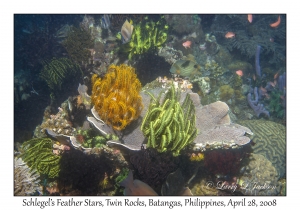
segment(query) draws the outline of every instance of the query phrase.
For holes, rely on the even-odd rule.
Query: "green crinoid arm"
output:
[[[179,155],[181,150],[185,148],[188,145],[192,143],[197,134],[197,130],[195,126],[195,122],[196,118],[194,105],[188,94],[181,106],[179,102],[181,93],[179,89],[175,90],[174,84],[173,84],[165,95],[163,100],[161,104],[159,102],[150,92],[149,94],[153,101],[150,105],[141,125],[141,129],[144,135],[148,138],[147,147],[151,147],[157,149],[159,152],[172,151],[173,155],[175,156]]]

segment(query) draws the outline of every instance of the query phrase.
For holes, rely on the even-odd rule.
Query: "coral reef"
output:
[[[194,105],[188,94],[181,106],[179,100],[180,96],[180,92],[176,92],[173,84],[166,94],[161,104],[160,101],[160,96],[157,100],[151,93],[149,93],[152,98],[152,101],[144,118],[141,127],[141,129],[148,140],[147,147],[156,148],[159,152],[163,152],[168,150],[173,152],[173,155],[177,156],[183,148],[192,143],[197,134],[197,130],[195,126],[195,115]]]
[[[112,64],[109,67],[106,74],[103,79],[102,79],[96,75],[93,75],[92,80],[92,94],[91,99],[94,106],[99,115],[104,122],[112,126],[116,130],[122,130],[129,124],[134,120],[138,118],[143,108],[142,99],[139,93],[141,89],[141,84],[136,75],[133,67],[124,64],[117,66]]]
[[[146,148],[148,149],[143,149],[137,152],[130,155],[130,160],[136,172],[136,178],[146,183],[152,187],[156,192],[160,192],[161,185],[163,184],[169,174],[174,171],[178,168],[178,164],[177,160],[173,157],[172,153],[168,151],[169,152],[160,153],[156,150],[152,148]]]
[[[224,85],[220,87],[220,98],[222,101],[226,101],[230,99],[234,96],[234,90],[231,86],[227,85]]]
[[[87,63],[88,59],[91,55],[91,52],[87,49],[92,48],[93,44],[91,34],[81,27],[79,28],[73,26],[69,31],[69,32],[66,38],[62,43],[72,60],[78,64],[82,64],[80,63],[85,62]]]
[[[187,187],[185,187],[185,182],[184,178],[180,169],[177,169],[176,171],[169,174],[165,182],[162,186],[161,191],[161,195],[164,196],[185,195],[192,196],[192,194],[189,188]]]
[[[152,21],[153,20],[149,21],[148,20],[147,16],[144,21],[136,25],[134,25],[134,29],[131,38],[130,42],[123,44],[120,48],[120,52],[128,53],[128,58],[130,59],[135,55],[139,55],[144,53],[150,50],[151,49],[159,48],[160,47],[164,44],[167,39],[168,33],[168,28],[169,28],[167,24],[165,24],[164,18],[162,18],[156,22]]]
[[[280,182],[278,182],[278,174],[276,169],[268,159],[262,155],[258,154],[252,154],[249,159],[249,162],[242,171],[244,171],[237,181],[239,186],[237,190],[241,192],[243,195],[260,196],[270,196],[279,195],[280,191],[282,187]]]
[[[260,60],[260,56],[261,46],[259,45],[258,44],[256,48],[255,59],[255,66],[256,74],[258,78],[261,78],[261,73]]]
[[[167,22],[172,28],[174,31],[181,35],[186,34],[188,34],[197,31],[201,31],[203,34],[201,26],[201,19],[198,15],[182,14],[178,15],[174,15],[168,14],[170,15],[165,15],[165,18]]]
[[[254,135],[249,128],[231,122],[228,112],[229,112],[229,108],[227,104],[218,100],[217,102],[207,105],[203,106],[199,105],[195,106],[196,124],[197,129],[200,131],[194,141],[194,149],[202,151],[221,148],[225,149],[232,148],[237,148],[247,144],[250,142],[250,138],[246,135]],[[199,97],[196,93],[197,96],[199,101]]]
[[[39,138],[42,137],[46,137],[46,129],[48,129],[58,134],[72,135],[76,129],[72,127],[72,123],[69,120],[68,110],[64,108],[59,107],[58,110],[57,114],[53,115],[54,114],[45,114],[44,117],[43,121],[40,126],[39,124],[36,128],[34,132],[34,136]]]
[[[244,73],[248,72],[249,74],[250,72],[253,68],[251,64],[245,61],[237,60],[235,60],[233,61],[227,65],[227,68],[232,71],[235,71],[241,69],[239,70],[243,70]]]
[[[47,82],[47,83],[51,90],[60,90],[63,83],[70,76],[74,77],[78,76],[82,76],[82,72],[79,65],[72,62],[70,59],[66,58],[54,58],[49,62],[45,61],[43,65],[43,68],[40,73],[40,77]]]
[[[285,106],[284,106],[282,97],[284,97],[280,91],[275,89],[276,90],[273,90],[269,96],[270,96],[270,98],[266,100],[269,102],[267,106],[267,107],[270,112],[272,116],[275,116],[279,118],[285,118]]]
[[[80,195],[107,195],[111,196],[115,194],[115,190],[114,181],[120,174],[122,169],[128,168],[128,164],[120,151],[108,147],[104,145],[102,148],[94,148],[89,151],[84,153],[78,150],[72,150],[72,152],[62,154],[61,163],[60,161],[61,168],[60,175],[58,179],[58,186],[61,195],[67,195],[71,192],[76,190],[81,192]]]
[[[248,135],[254,134],[246,127],[232,123],[229,114],[229,108],[227,104],[220,101],[204,106],[201,105],[199,95],[188,89],[180,94],[180,103],[182,103],[187,95],[191,98],[195,107],[196,124],[196,128],[200,131],[194,141],[194,150],[199,151],[211,150],[221,148],[225,149],[230,148],[237,148],[247,144],[251,141]],[[144,143],[145,138],[139,124],[137,124],[128,130],[120,140],[120,142],[107,141],[108,145],[117,145],[133,151],[138,151]],[[153,89],[149,88],[141,92],[144,106],[148,108],[153,101],[147,92],[149,91],[156,99],[161,98],[161,102],[163,98],[158,96],[163,92],[166,92],[165,88],[157,87]],[[145,108],[141,113],[141,117],[145,118],[145,114],[149,111]]]
[[[185,77],[193,77],[196,75],[197,75],[201,74],[199,70],[200,70],[200,66],[196,61],[193,55],[189,54],[188,56],[185,56],[181,59],[176,61],[171,67],[170,72],[173,74],[179,75]]]
[[[199,161],[199,162],[203,160],[204,158],[204,153],[198,152],[200,153],[194,154],[196,153],[192,153],[191,157],[190,155],[190,160],[193,161]]]
[[[255,87],[253,91],[254,95],[254,100],[252,100],[252,94],[249,92],[247,96],[247,99],[248,103],[258,118],[261,115],[259,114],[264,114],[269,117],[270,117],[269,111],[268,111],[264,108],[263,104],[259,103],[258,102],[259,99],[257,87]]]
[[[211,27],[212,33],[214,33],[221,44],[222,44],[230,51],[238,50],[241,53],[252,59],[255,55],[258,44],[262,47],[262,56],[269,56],[268,62],[277,64],[285,62],[286,36],[286,32],[285,15],[281,15],[282,19],[281,23],[278,28],[275,29],[269,26],[269,23],[273,21],[276,15],[255,15],[254,21],[250,24],[247,20],[247,15],[215,15],[214,22]],[[235,33],[235,37],[230,39],[225,39],[224,36],[229,30]]]
[[[88,88],[86,87],[88,86],[84,85],[79,84],[78,89],[77,88],[79,95],[77,98],[77,103],[78,105],[83,104],[84,104],[84,105],[86,109],[90,109],[91,102],[91,98],[87,93]],[[72,111],[71,109],[70,111]]]
[[[208,171],[214,175],[217,175],[221,177],[225,177],[227,176],[232,177],[238,174],[239,171],[241,167],[241,162],[245,157],[246,153],[241,149],[230,149],[226,150],[215,150],[205,153],[204,166]]]
[[[128,168],[122,168],[119,174],[115,179],[115,188],[116,194],[118,194],[123,195],[124,193],[124,191],[122,187],[121,189],[120,182],[121,182],[128,176],[129,170]]]
[[[203,96],[205,96],[210,93],[211,90],[210,81],[209,77],[202,77],[196,76],[190,81],[193,83],[197,83],[197,84],[200,89]]]
[[[58,177],[60,169],[60,158],[62,157],[53,154],[52,149],[53,151],[53,143],[51,139],[47,138],[34,138],[23,143],[22,145],[22,149],[23,151],[20,156],[27,165],[33,170],[33,169],[37,170],[40,174],[46,175],[50,178],[53,178]]]
[[[147,89],[152,89],[161,87],[165,89],[167,89],[171,87],[173,83],[175,90],[180,89],[180,91],[184,92],[188,90],[194,88],[188,79],[183,79],[179,77],[177,77],[169,78],[165,76],[163,77],[159,76],[157,79],[147,84],[141,89],[147,91]]]
[[[201,181],[197,183],[194,184],[191,190],[193,194],[193,195],[198,196],[217,196],[218,194],[218,189],[215,187],[210,187],[210,185],[209,185],[211,181],[207,179],[203,178],[205,179],[201,179]]]
[[[40,193],[42,192],[42,188],[40,184],[39,185],[40,180],[40,176],[35,169],[31,170],[30,169],[23,161],[21,158],[15,158],[14,161],[14,196],[26,196],[35,194],[36,192]]]
[[[205,41],[204,43],[200,45],[200,50],[205,50],[205,52],[209,55],[215,55],[219,52],[220,48],[220,47],[217,42],[215,36],[210,34],[206,34],[205,37]]]
[[[210,73],[210,76],[213,78],[217,78],[221,75],[225,73],[227,70],[218,64],[215,60],[211,59],[208,57],[204,66],[204,70]]]
[[[83,130],[79,130],[81,129],[77,130],[77,134],[76,137],[77,141],[79,141],[83,147],[88,148],[92,148],[96,147],[101,148],[104,146],[102,145],[106,145],[106,141],[110,139],[118,139],[118,137],[113,135],[108,135],[110,134],[104,135],[106,136],[98,135],[93,129]]]
[[[19,70],[21,71],[15,72],[14,77],[14,101],[15,103],[19,103],[23,101],[28,99],[31,95],[31,93],[33,93],[37,94],[37,92],[34,92],[33,86],[28,82],[32,79],[30,79],[30,71]]]
[[[286,127],[280,124],[271,121],[263,120],[247,120],[243,121],[239,121],[240,124],[249,127],[254,133],[252,141],[255,143],[253,147],[253,152],[256,154],[260,154],[264,156],[271,161],[273,165],[277,170],[280,177],[284,177],[286,173]]]
[[[285,72],[279,76],[278,79],[278,87],[280,91],[284,92],[286,88],[286,72]]]
[[[174,49],[174,48],[167,46],[163,46],[165,47],[161,47],[158,52],[158,55],[164,58],[166,62],[167,62],[172,65],[178,60],[182,59],[183,58],[183,54],[182,51]]]
[[[141,181],[137,179],[134,180],[132,171],[129,171],[128,176],[127,178],[123,180],[120,184],[121,186],[125,187],[124,191],[124,195],[127,196],[156,196],[157,194],[148,184]]]

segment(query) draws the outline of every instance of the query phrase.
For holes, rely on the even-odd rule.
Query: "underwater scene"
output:
[[[286,14],[49,14],[14,14],[14,196],[127,196],[131,195],[194,196],[286,196]]]

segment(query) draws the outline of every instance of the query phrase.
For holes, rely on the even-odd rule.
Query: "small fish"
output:
[[[279,76],[279,70],[274,76],[274,80],[276,80]]]
[[[269,25],[274,28],[278,27],[281,22],[281,19],[279,14],[278,18],[279,19],[275,22],[271,24]]]
[[[243,76],[243,71],[241,70],[237,70],[236,73],[237,75],[242,76]]]
[[[110,17],[112,15],[108,15],[106,14],[102,16],[101,21],[101,27],[105,29],[107,29],[111,26]]]
[[[252,23],[253,18],[252,14],[248,14],[248,19],[249,23]]]
[[[186,48],[184,49],[190,48],[190,47],[192,43],[191,41],[187,41],[182,44],[183,46],[184,47]]]
[[[235,33],[231,32],[228,32],[225,34],[225,38],[234,38],[235,37]]]
[[[276,81],[272,82],[269,82],[269,84],[273,87],[275,87],[277,83]]]
[[[123,25],[121,29],[121,31],[122,43],[124,44],[128,43],[131,39],[132,33],[133,33],[134,25],[133,27],[132,23],[128,22],[128,20],[126,20]]]
[[[120,181],[120,186],[121,186],[125,187],[124,191],[124,195],[126,196],[131,195],[137,196],[142,195],[154,196],[158,195],[149,185],[137,179],[133,180],[133,174],[131,170],[130,170],[128,174],[128,177],[121,182]]]
[[[260,89],[264,95],[265,94],[267,93],[267,89],[261,86]]]

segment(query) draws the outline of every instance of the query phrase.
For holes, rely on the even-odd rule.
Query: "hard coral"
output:
[[[139,93],[141,89],[141,84],[136,75],[133,67],[124,64],[117,66],[112,64],[109,67],[106,74],[103,79],[102,79],[96,75],[93,75],[92,80],[92,102],[94,105],[96,110],[103,121],[110,125],[116,130],[122,130],[129,124],[134,120],[138,118],[143,108],[142,99]]]

